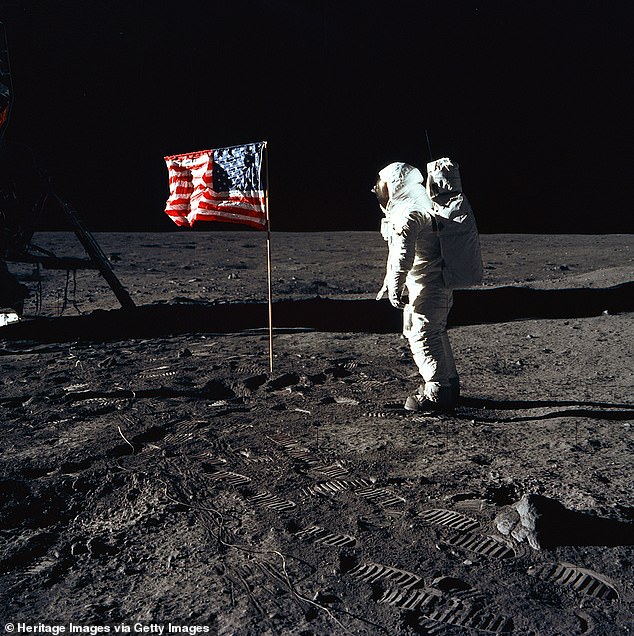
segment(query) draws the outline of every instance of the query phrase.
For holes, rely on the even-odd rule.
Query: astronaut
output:
[[[470,205],[462,192],[457,164],[446,158],[429,163],[427,188],[421,172],[409,164],[395,162],[380,170],[374,190],[384,215],[380,230],[389,247],[385,280],[377,301],[387,292],[390,303],[395,307],[403,309],[403,334],[408,340],[413,357],[423,381],[405,403],[407,411],[452,409],[459,399],[460,382],[447,332],[447,318],[453,302],[453,288],[475,284],[482,279],[482,265],[478,235]]]

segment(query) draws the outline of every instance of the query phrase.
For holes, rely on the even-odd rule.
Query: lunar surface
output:
[[[273,313],[272,372],[268,326],[266,237],[263,232],[180,232],[161,234],[102,233],[94,235],[137,308],[124,311],[104,279],[92,269],[68,273],[9,262],[9,267],[30,290],[22,321],[0,328],[0,536],[0,616],[5,624],[99,626],[111,634],[123,629],[234,636],[350,634],[425,635],[497,634],[610,636],[634,632],[633,438],[634,240],[631,235],[579,236],[483,235],[485,281],[477,288],[456,291],[449,332],[462,382],[461,404],[450,414],[407,413],[401,406],[420,381],[399,327],[399,311],[373,299],[383,280],[386,249],[379,233],[273,234],[271,244]],[[60,257],[85,255],[72,233],[38,233],[32,242]]]

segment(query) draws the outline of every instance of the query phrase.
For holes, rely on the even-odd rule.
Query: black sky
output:
[[[460,162],[464,186],[483,232],[629,232],[633,231],[632,98],[632,3],[582,0],[483,0],[377,2],[252,0],[100,0],[32,1],[8,0],[0,3],[11,55],[14,103],[6,139],[29,146],[53,178],[54,189],[76,207],[92,229],[147,230],[174,229],[162,210],[168,192],[164,155],[262,140],[269,141],[272,228],[276,230],[377,229],[379,215],[369,190],[379,169],[391,161],[402,160],[423,168],[428,159],[425,130],[429,132],[434,157],[449,156]]]

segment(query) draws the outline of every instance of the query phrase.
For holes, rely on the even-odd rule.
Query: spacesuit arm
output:
[[[377,301],[381,300],[386,293],[388,289],[387,281],[388,277],[386,273],[386,275],[381,288],[378,293],[377,292],[376,299]]]
[[[403,307],[405,303],[402,299],[407,275],[413,265],[416,247],[416,241],[420,227],[420,222],[417,213],[411,213],[392,225],[392,235],[389,249],[388,270],[386,278],[389,300],[394,307]]]
[[[388,252],[388,256],[386,264],[386,272],[381,288],[376,296],[376,301],[381,300],[388,290],[388,280],[390,276],[390,260],[389,249]],[[389,237],[384,240],[389,241]]]

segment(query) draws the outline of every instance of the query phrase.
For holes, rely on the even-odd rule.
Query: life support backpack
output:
[[[446,157],[427,164],[427,190],[433,204],[432,213],[433,227],[439,239],[442,258],[442,273],[445,286],[450,289],[480,284],[483,277],[483,267],[479,237],[474,215],[469,202],[462,191],[458,165]]]

